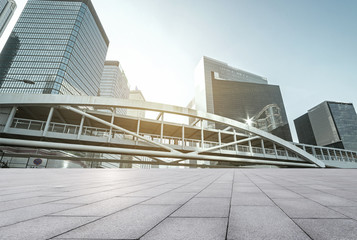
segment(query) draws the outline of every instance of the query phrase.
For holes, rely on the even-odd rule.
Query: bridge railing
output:
[[[186,147],[205,148],[209,148],[217,146],[220,144],[219,142],[209,141],[206,140],[202,141],[198,139],[184,139],[177,137],[165,136],[143,133],[138,133],[143,137],[159,143]],[[112,138],[117,139],[138,140],[135,136],[128,134],[118,130],[112,130],[105,128],[99,128],[87,126],[83,126],[82,130],[81,135],[87,136],[100,137],[107,137],[111,136]],[[235,152],[259,154],[275,155],[287,157],[287,153],[286,151],[270,149],[266,148],[265,149],[258,147],[251,147],[244,145],[231,145],[220,148],[222,150],[235,151]],[[46,121],[33,120],[29,119],[18,118],[14,118],[11,127],[15,128],[31,130],[44,131],[46,123]],[[71,134],[78,135],[81,127],[77,125],[63,123],[51,122],[47,131],[52,132],[66,134]],[[296,156],[288,154],[291,157],[296,157]]]
[[[352,162],[357,163],[357,152],[351,151],[350,150],[333,148],[317,146],[305,144],[295,143],[293,143],[293,144],[315,156],[317,159],[325,161],[333,161],[348,162]]]
[[[342,149],[329,148],[303,144],[294,143],[296,146],[313,155],[320,160],[340,161],[349,162],[357,162],[357,152],[350,151]],[[179,137],[165,136],[143,133],[139,134],[144,137],[159,143],[185,147],[210,148],[219,145],[219,142],[209,141],[203,141],[203,147],[202,145],[202,141],[198,139],[183,139]],[[246,145],[231,145],[220,148],[224,150],[256,154],[275,155],[282,157],[298,158],[297,155],[290,152],[278,149],[273,149],[257,147],[250,147]],[[118,130],[104,128],[99,128],[87,126],[83,126],[81,134],[86,136],[103,137],[110,137],[116,139],[139,140],[134,136]],[[35,120],[19,118],[14,118],[10,128],[25,129],[39,131],[45,131],[46,121]],[[78,135],[80,130],[80,126],[71,124],[51,122],[47,131],[65,134],[73,134]]]

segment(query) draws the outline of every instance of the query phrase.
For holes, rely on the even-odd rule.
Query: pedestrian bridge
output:
[[[357,152],[288,142],[271,134],[237,121],[220,116],[191,109],[163,104],[122,99],[88,96],[44,95],[18,94],[2,94],[0,101],[1,112],[0,119],[0,140],[2,156],[21,157],[36,157],[84,162],[106,163],[110,162],[121,163],[199,167],[244,167],[265,165],[283,167],[329,167],[352,168],[357,167]],[[145,111],[147,117],[142,117]],[[127,111],[129,115],[123,115]]]

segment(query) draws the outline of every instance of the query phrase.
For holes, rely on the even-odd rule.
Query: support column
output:
[[[51,107],[49,112],[45,127],[45,128],[42,135],[45,136],[47,135],[47,132],[49,128],[51,120],[53,115],[54,109],[54,107]]]
[[[16,113],[17,107],[15,106],[13,106],[10,113],[4,128],[4,132],[7,132],[9,129],[13,121],[14,117]]]
[[[77,137],[77,139],[81,139],[80,138],[82,134],[84,121],[85,120],[85,116],[83,114],[82,116],[79,129]]]

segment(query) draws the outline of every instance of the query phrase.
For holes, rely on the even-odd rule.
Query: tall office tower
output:
[[[344,149],[357,151],[357,116],[352,103],[345,103],[326,101],[307,111],[307,113],[296,119],[294,121],[295,126],[300,143],[340,148]]]
[[[100,84],[100,96],[110,97],[115,98],[128,99],[129,97],[130,90],[126,76],[122,68],[120,63],[117,61],[105,61],[104,67]],[[118,109],[117,113],[125,115],[126,113],[126,109]]]
[[[213,113],[245,123],[266,131],[286,140],[291,141],[292,139],[283,101],[279,86],[273,85],[269,85],[266,79],[260,76],[232,67],[223,62],[210,58],[204,56],[199,63],[195,71],[195,106],[197,110]]]
[[[2,51],[0,57],[0,93],[27,93],[50,94],[91,95],[97,95],[99,91],[100,81],[109,41],[92,4],[90,0],[29,0],[24,9]]]
[[[14,12],[16,8],[16,4],[14,0],[0,0],[0,37],[1,37]]]

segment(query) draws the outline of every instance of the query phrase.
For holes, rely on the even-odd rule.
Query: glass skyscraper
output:
[[[128,99],[130,90],[129,88],[128,81],[125,74],[123,68],[122,70],[121,64],[117,61],[105,61],[104,67],[101,80],[100,87],[100,96],[104,96],[116,98]]]
[[[1,37],[14,12],[16,8],[16,4],[14,0],[0,0],[0,37]]]
[[[345,103],[325,101],[311,109],[305,114],[294,120],[295,126],[300,143],[340,148],[344,149],[357,151],[357,116],[352,103]]]
[[[130,90],[126,76],[123,69],[122,70],[121,64],[117,61],[105,61],[104,67],[100,84],[100,96],[107,97],[126,99],[128,99]],[[125,115],[128,109],[122,108],[116,108],[116,113],[120,114]]]
[[[0,57],[0,93],[26,93],[49,94],[94,95],[98,95],[101,77],[109,41],[92,4],[90,0],[29,0],[26,5],[2,51]],[[29,80],[35,83],[28,85]]]
[[[266,78],[230,66],[223,62],[210,58],[204,56],[199,63],[195,71],[195,97],[194,102],[196,110],[212,113],[239,121],[253,126],[273,134],[288,141],[292,140],[290,129],[288,122],[282,97],[279,86],[269,84]]]

